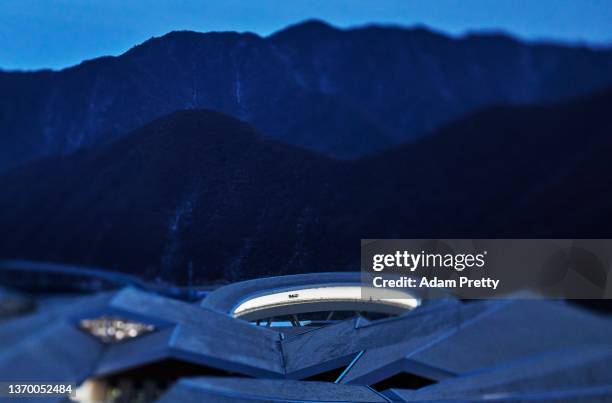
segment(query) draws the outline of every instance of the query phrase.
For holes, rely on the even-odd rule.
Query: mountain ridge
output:
[[[357,270],[359,238],[609,237],[612,219],[607,203],[609,181],[608,156],[612,151],[611,129],[612,91],[608,91],[555,105],[490,108],[460,119],[415,142],[354,161],[339,161],[267,138],[245,123],[212,111],[180,111],[155,121],[110,144],[102,145],[70,155],[38,161],[0,176],[0,227],[6,229],[0,243],[0,257],[42,260],[107,267],[169,282],[231,280],[297,272]]]
[[[102,266],[139,271],[152,278],[172,276],[175,267],[191,264],[184,257],[184,248],[197,255],[198,266],[209,265],[210,276],[233,278],[249,273],[249,268],[231,264],[234,250],[258,248],[265,250],[275,249],[283,256],[302,235],[291,233],[281,239],[271,238],[270,234],[289,230],[296,220],[308,220],[308,204],[321,204],[322,195],[308,193],[326,170],[337,171],[336,162],[311,152],[283,144],[260,135],[245,123],[212,111],[189,110],[175,112],[152,122],[113,143],[95,147],[62,157],[51,157],[14,170],[0,177],[4,191],[0,197],[0,204],[11,207],[11,212],[0,220],[2,228],[11,228],[9,237],[2,239],[2,248],[33,252],[36,259],[77,261],[81,259],[101,259]],[[44,195],[45,203],[31,206],[32,195]],[[267,208],[268,197],[274,198],[274,208]],[[305,234],[308,242],[319,242],[316,238]],[[184,280],[186,272],[177,275]],[[212,234],[203,237],[201,231]]]
[[[0,73],[0,91],[5,95],[0,101],[0,171],[41,156],[66,154],[85,146],[109,142],[154,119],[180,109],[212,109],[248,122],[270,137],[342,159],[352,159],[388,148],[406,141],[412,141],[465,114],[492,104],[529,104],[556,101],[591,92],[612,85],[612,50],[593,50],[576,47],[525,44],[509,38],[494,36],[451,38],[420,28],[415,29],[368,27],[343,30],[323,24],[310,22],[285,29],[266,37],[245,33],[196,33],[188,31],[174,32],[143,42],[119,56],[96,59],[58,72]]]

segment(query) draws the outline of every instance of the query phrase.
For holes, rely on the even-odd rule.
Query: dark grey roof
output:
[[[280,348],[280,334],[268,328],[257,327],[196,305],[142,292],[129,288],[118,293],[105,308],[122,317],[135,319],[147,323],[158,323],[159,331],[126,342],[108,346],[97,373],[105,373],[125,368],[121,365],[131,366],[139,364],[125,357],[131,355],[144,362],[162,358],[178,358],[204,365],[253,376],[280,376],[284,373]],[[131,354],[130,351],[140,351],[140,354]],[[107,312],[103,307],[99,314]]]
[[[212,396],[217,400],[234,398],[264,400],[268,397],[298,399],[308,396],[315,400],[335,399],[357,401],[363,396],[381,396],[367,387],[401,373],[428,378],[437,384],[415,391],[403,389],[400,384],[385,392],[395,399],[442,400],[462,396],[463,400],[524,398],[546,400],[553,392],[568,396],[609,397],[610,363],[612,359],[612,320],[559,301],[515,299],[466,303],[452,299],[436,300],[394,318],[371,321],[358,317],[319,328],[301,328],[296,332],[284,334],[269,328],[255,326],[201,303],[194,304],[131,288],[84,297],[38,298],[34,312],[0,321],[0,380],[49,380],[62,378],[80,382],[92,376],[107,376],[166,359],[175,359],[226,372],[261,379],[207,378],[183,380],[169,391],[165,401],[200,401]],[[81,320],[112,316],[153,326],[153,331],[126,341],[107,344],[78,327]],[[287,379],[301,380],[337,369],[330,377],[340,383],[293,382]],[[228,295],[228,304],[214,303],[216,308],[233,306],[239,288],[226,288],[216,296]],[[314,277],[297,276],[304,286],[315,280],[321,285],[321,274]],[[330,274],[336,281],[349,278]],[[263,286],[253,282],[250,291]],[[287,280],[279,280],[277,285],[288,285]]]
[[[392,395],[410,401],[423,401],[451,399],[472,400],[523,398],[541,396],[542,401],[556,394],[568,396],[593,393],[597,396],[605,396],[612,399],[612,346],[589,345],[575,348],[551,351],[497,365],[485,371],[479,371],[455,378],[442,381],[437,384],[415,391],[403,390],[393,390]]]
[[[457,326],[464,320],[480,312],[487,307],[481,304],[467,305],[460,305],[455,301],[449,300],[427,307],[408,312],[401,316],[373,322],[364,321],[358,318],[332,325],[294,336],[286,338],[283,343],[287,373],[294,377],[310,376],[322,362],[334,362],[341,359],[350,361],[354,355],[363,350],[404,342],[409,343],[411,349],[416,349],[429,344],[433,338],[444,334]]]
[[[47,305],[38,303],[38,311],[28,315],[0,322],[0,377],[3,381],[20,380],[45,381],[60,379],[80,382],[90,376],[104,348],[97,340],[77,328],[71,320],[71,315],[89,305],[93,305],[107,299],[106,294],[92,297],[66,298],[56,301],[52,301]]]
[[[485,303],[491,307],[487,312],[471,321],[466,321],[457,329],[426,347],[409,354],[409,358],[413,361],[454,373],[464,373],[496,365],[499,363],[549,350],[568,348],[579,345],[611,343],[612,321],[605,319],[562,302],[541,300],[504,300]]]
[[[371,403],[388,401],[376,392],[364,386],[350,386],[324,382],[305,382],[285,380],[250,379],[242,378],[193,378],[181,380],[158,401],[162,403],[186,403],[206,401],[217,402],[269,402],[273,401],[294,402],[371,402]]]
[[[63,363],[59,358],[66,350],[84,343],[91,344],[86,351],[98,351],[94,361],[88,364],[82,375],[69,378],[81,380],[93,373],[105,374],[122,370],[163,358],[178,358],[204,365],[254,376],[280,376],[284,374],[283,359],[280,349],[280,334],[270,329],[259,327],[198,306],[130,288],[126,288],[118,292],[74,300],[29,315],[3,323],[0,327],[0,338],[5,341],[0,348],[0,378],[6,378],[18,373],[23,379],[45,379],[44,373],[27,361],[16,363],[11,357],[24,357],[36,354],[55,358],[49,361],[60,367]],[[121,343],[105,345],[76,327],[80,319],[95,318],[101,316],[116,316],[157,326],[155,332]],[[56,334],[61,334],[56,345],[48,341],[54,339]]]
[[[426,336],[419,339],[411,336],[409,341],[398,343],[388,339],[389,344],[376,348],[367,349],[341,380],[345,383],[362,383],[371,384],[403,371],[438,380],[493,366],[520,357],[527,357],[544,351],[593,344],[610,344],[608,334],[612,334],[612,322],[564,303],[538,300],[480,301],[467,306],[484,308],[479,312],[464,313],[460,322],[453,326],[440,325],[438,330],[424,332]],[[445,321],[445,317],[438,313],[431,320]],[[577,323],[581,323],[581,332],[574,331]]]
[[[9,349],[5,349],[0,356],[0,380],[5,381],[21,381],[25,380],[36,381],[65,380],[80,382],[87,378],[96,364],[103,347],[93,338],[68,323],[60,322],[50,324],[41,329],[37,334],[23,339]]]

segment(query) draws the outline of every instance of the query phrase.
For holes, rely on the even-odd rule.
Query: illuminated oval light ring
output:
[[[268,317],[299,313],[323,311],[335,311],[348,310],[376,312],[394,314],[399,314],[405,311],[414,309],[420,304],[420,300],[409,294],[395,290],[385,290],[385,298],[362,298],[362,286],[321,286],[309,288],[289,290],[254,297],[243,302],[233,309],[232,316],[247,320],[255,320]]]

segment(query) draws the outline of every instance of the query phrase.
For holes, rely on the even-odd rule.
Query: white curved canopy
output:
[[[416,308],[420,303],[418,299],[406,293],[395,290],[385,290],[384,298],[365,298],[361,295],[370,295],[362,291],[364,287],[358,285],[352,286],[326,286],[289,290],[255,297],[247,300],[236,306],[231,314],[236,317],[252,316],[253,313],[260,311],[286,311],[281,313],[287,313],[285,308],[292,307],[307,306],[316,312],[316,305],[324,305],[324,310],[329,310],[330,304],[341,309],[367,310],[374,311],[399,312]]]

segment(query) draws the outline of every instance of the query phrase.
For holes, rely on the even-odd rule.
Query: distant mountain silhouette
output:
[[[258,259],[262,264],[251,267],[259,271],[269,263],[270,272],[289,270],[291,265],[300,265],[300,251],[318,250],[322,241],[317,233],[318,207],[325,204],[334,188],[325,186],[328,172],[338,172],[338,162],[261,137],[250,127],[232,118],[210,111],[194,110],[176,112],[147,125],[117,142],[64,157],[54,157],[19,169],[3,179],[0,206],[9,208],[0,220],[0,228],[11,228],[2,235],[3,254],[24,255],[37,259],[88,262],[154,276],[174,276],[172,269],[193,267],[207,272],[206,276],[236,278],[253,274],[249,261]]]
[[[359,162],[358,182],[368,183],[368,194],[385,197],[370,197],[368,204],[375,211],[390,212],[384,228],[375,223],[363,231],[377,233],[386,237],[393,236],[404,237],[408,235],[440,237],[520,237],[524,238],[553,237],[569,238],[608,237],[612,236],[612,212],[608,187],[612,177],[609,161],[612,150],[612,122],[608,117],[612,112],[612,89],[595,95],[556,105],[520,107],[492,107],[447,125],[430,136]]]
[[[29,73],[7,72],[0,74],[0,171],[40,156],[66,154],[83,146],[108,142],[158,117],[186,108],[206,108],[222,112],[248,122],[271,137],[340,158],[363,156],[418,137],[473,110],[496,104],[526,104],[556,101],[601,89],[612,84],[612,51],[544,44],[526,44],[502,35],[478,35],[455,39],[420,28],[408,29],[376,26],[343,30],[315,21],[308,21],[263,38],[253,34],[174,32],[145,42],[120,56],[95,59],[58,72],[45,71]]]
[[[263,137],[249,126],[225,115],[203,110],[179,111],[144,126],[116,142],[83,150],[69,156],[48,158],[16,169],[0,177],[0,258],[23,258],[101,266],[154,278],[184,283],[288,273],[354,269],[358,268],[360,238],[390,237],[611,237],[612,215],[608,185],[612,180],[608,159],[612,152],[612,91],[558,105],[523,107],[494,107],[459,120],[418,141],[356,161],[337,161]]]

